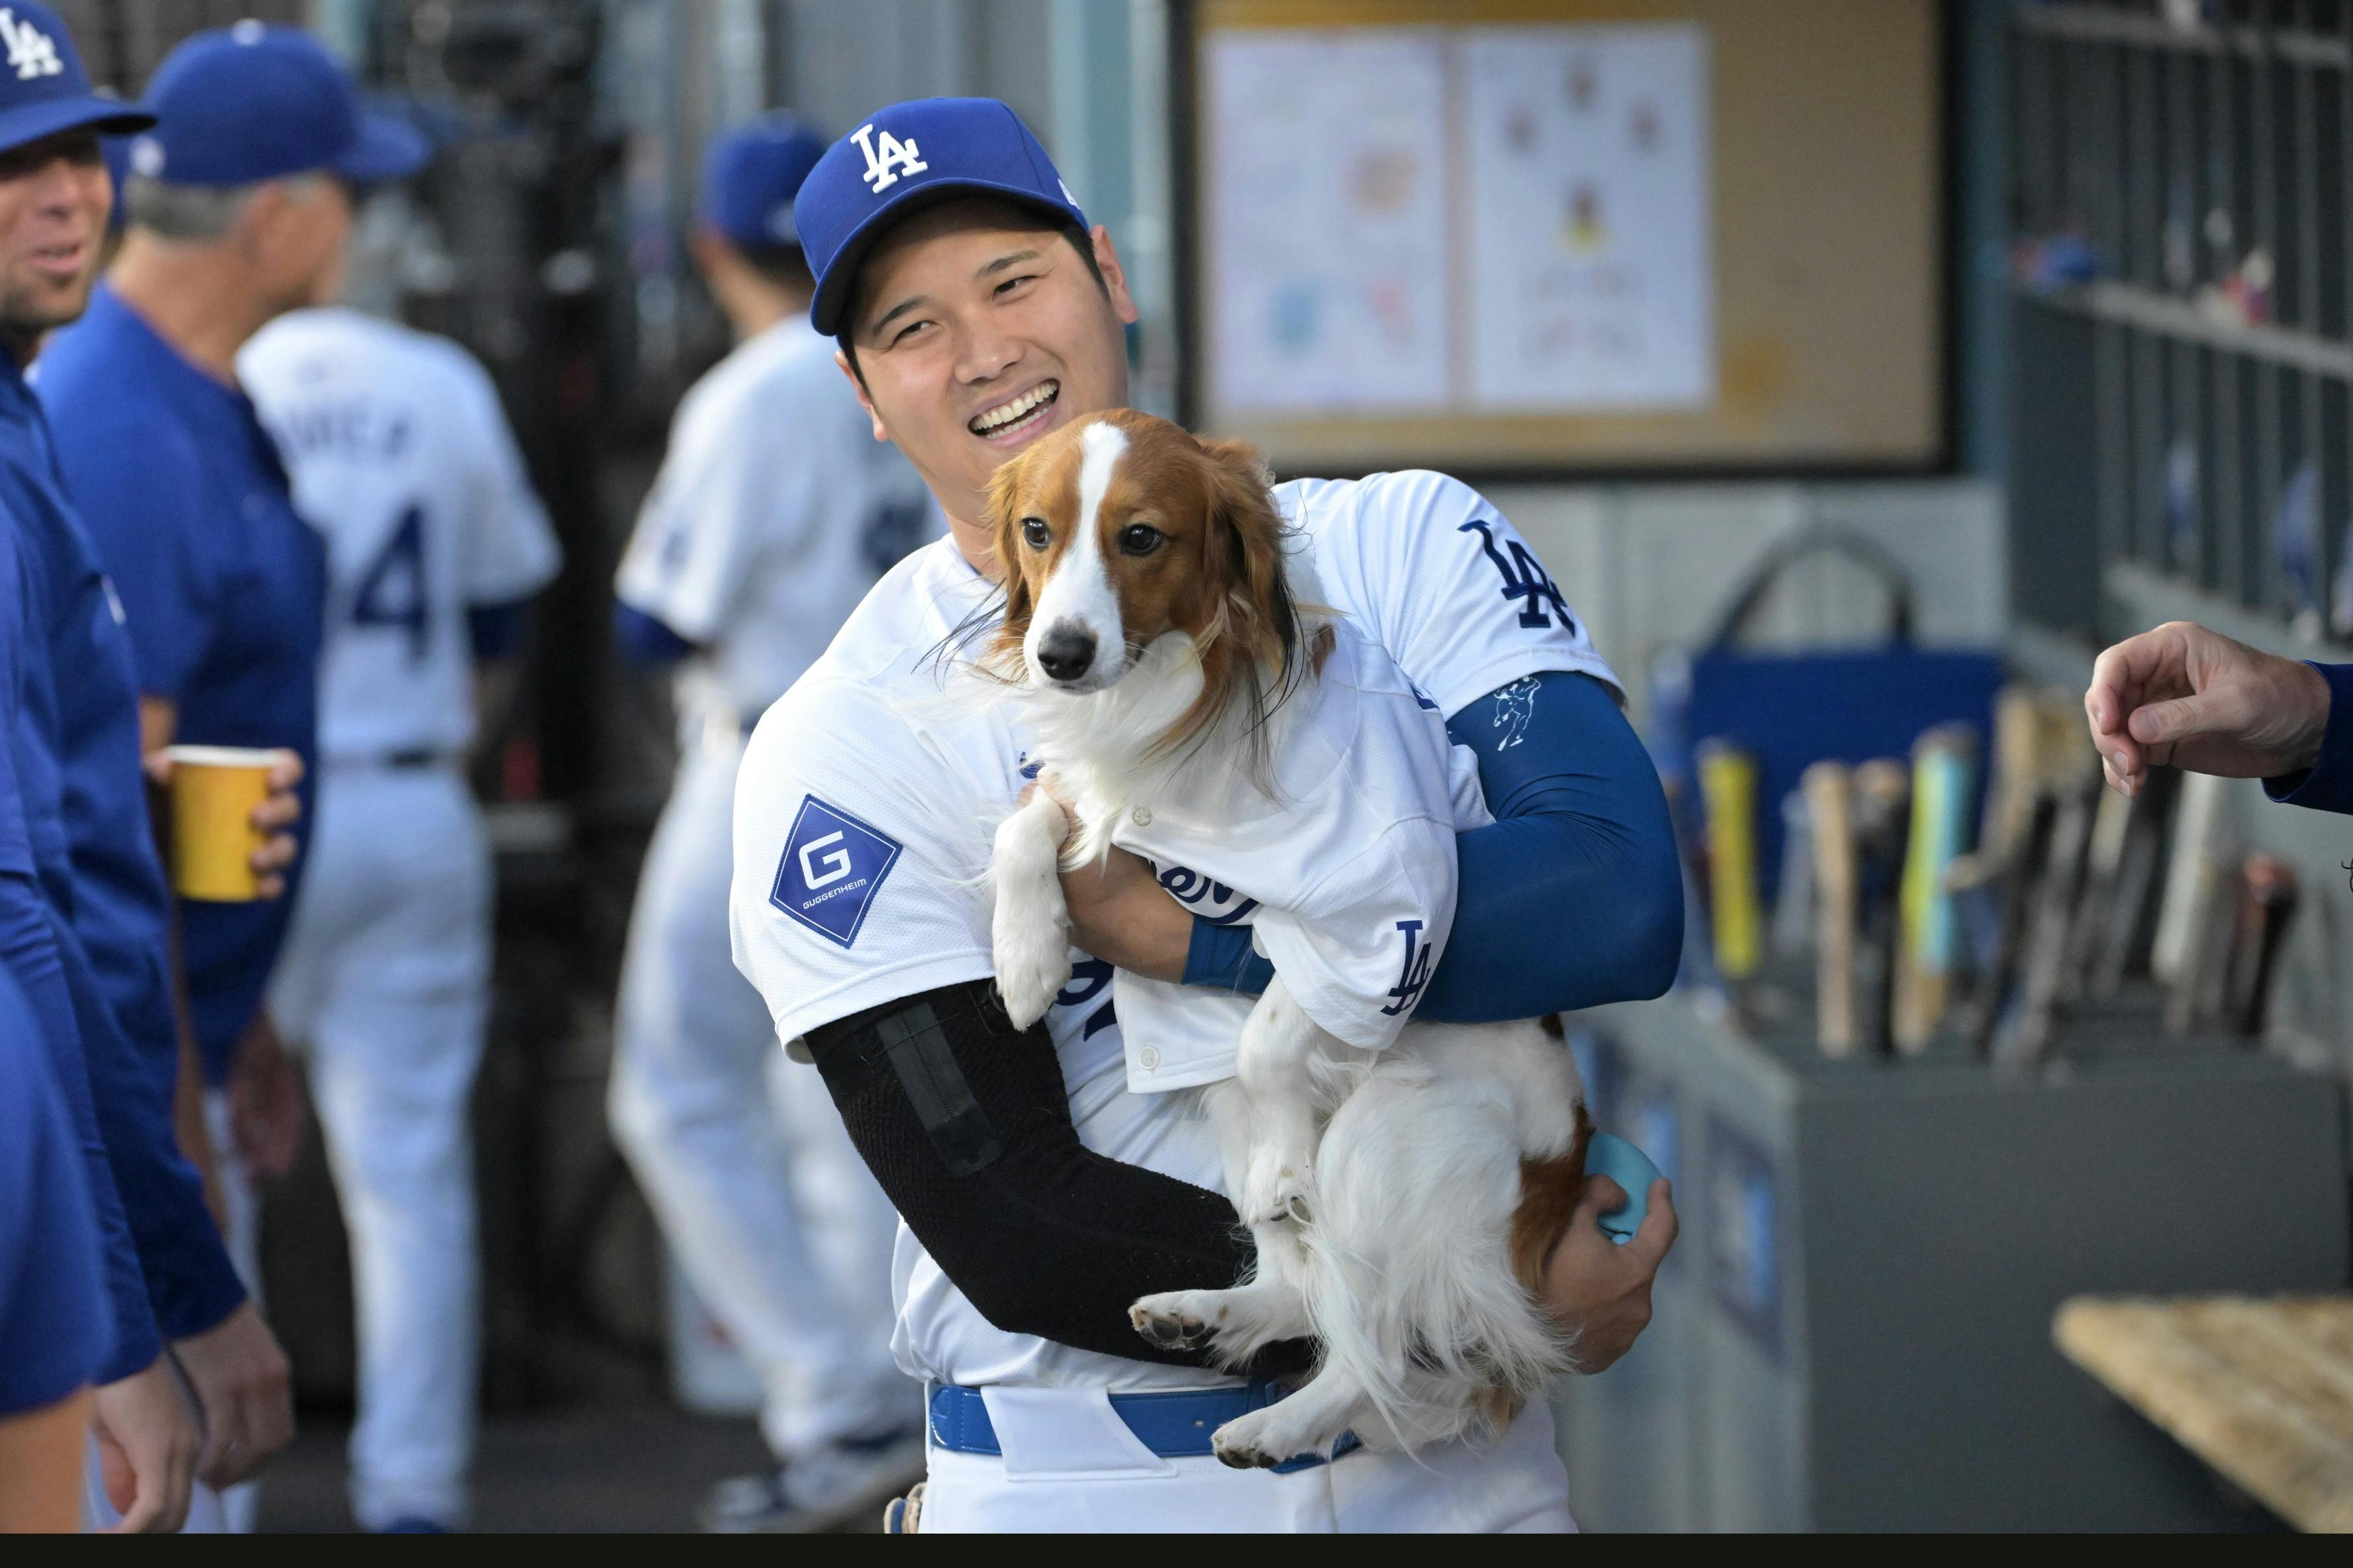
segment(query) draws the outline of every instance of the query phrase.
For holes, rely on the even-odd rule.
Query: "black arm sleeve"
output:
[[[1229,1288],[1250,1268],[1255,1252],[1234,1208],[1219,1194],[1088,1151],[1078,1138],[1058,1059],[1045,1028],[1015,1029],[987,981],[974,981],[904,998],[808,1031],[807,1046],[859,1152],[914,1236],[981,1314],[997,1328],[1125,1358],[1198,1366],[1206,1355],[1152,1345],[1132,1328],[1127,1310],[1138,1297],[1165,1290]],[[1265,1376],[1306,1365],[1308,1346],[1296,1342],[1263,1352],[1250,1370]]]

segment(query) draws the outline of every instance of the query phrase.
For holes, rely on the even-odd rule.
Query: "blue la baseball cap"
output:
[[[955,195],[991,195],[1036,209],[1056,222],[1086,226],[1085,216],[1039,142],[1009,107],[996,100],[940,98],[901,102],[878,110],[827,151],[808,174],[795,203],[796,227],[817,283],[810,320],[819,332],[838,335],[860,260],[897,218]]]
[[[13,149],[69,130],[86,128],[118,133],[145,130],[156,121],[142,106],[97,93],[66,26],[49,7],[24,0],[0,6],[0,150]]]
[[[132,144],[130,167],[136,174],[180,185],[232,186],[320,170],[362,184],[396,179],[417,171],[430,157],[431,144],[417,129],[390,115],[365,110],[348,74],[317,40],[302,29],[248,21],[192,36],[167,55],[149,84],[145,100],[159,123]]]
[[[794,218],[793,202],[809,173],[826,153],[830,140],[791,116],[773,115],[719,134],[706,151],[697,206],[698,219],[735,245],[756,248],[800,244]]]

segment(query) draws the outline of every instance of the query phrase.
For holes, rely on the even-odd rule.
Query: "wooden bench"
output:
[[[2233,1483],[2302,1530],[2353,1532],[2353,1296],[2255,1299],[2227,1297],[2172,1299],[2076,1298],[2061,1305],[2052,1335],[2062,1352]]]

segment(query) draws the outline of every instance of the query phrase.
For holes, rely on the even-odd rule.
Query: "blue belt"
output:
[[[1141,1443],[1161,1458],[1212,1456],[1212,1434],[1225,1423],[1279,1401],[1287,1392],[1272,1382],[1257,1382],[1242,1386],[1195,1391],[1110,1394],[1112,1408]],[[1001,1457],[1001,1449],[979,1388],[933,1384],[927,1399],[933,1443],[948,1451]],[[1327,1463],[1321,1456],[1303,1455],[1273,1468],[1276,1473],[1290,1473]],[[1346,1433],[1335,1444],[1334,1459],[1361,1446],[1354,1433]]]

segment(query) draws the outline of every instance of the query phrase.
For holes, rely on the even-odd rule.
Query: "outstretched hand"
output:
[[[2272,777],[2310,768],[2317,760],[2331,706],[2327,681],[2309,665],[2268,655],[2193,623],[2175,621],[2117,644],[2099,656],[2084,705],[2108,784],[2128,796],[2139,793],[2150,766],[2169,764],[2189,771],[2231,777]]]

